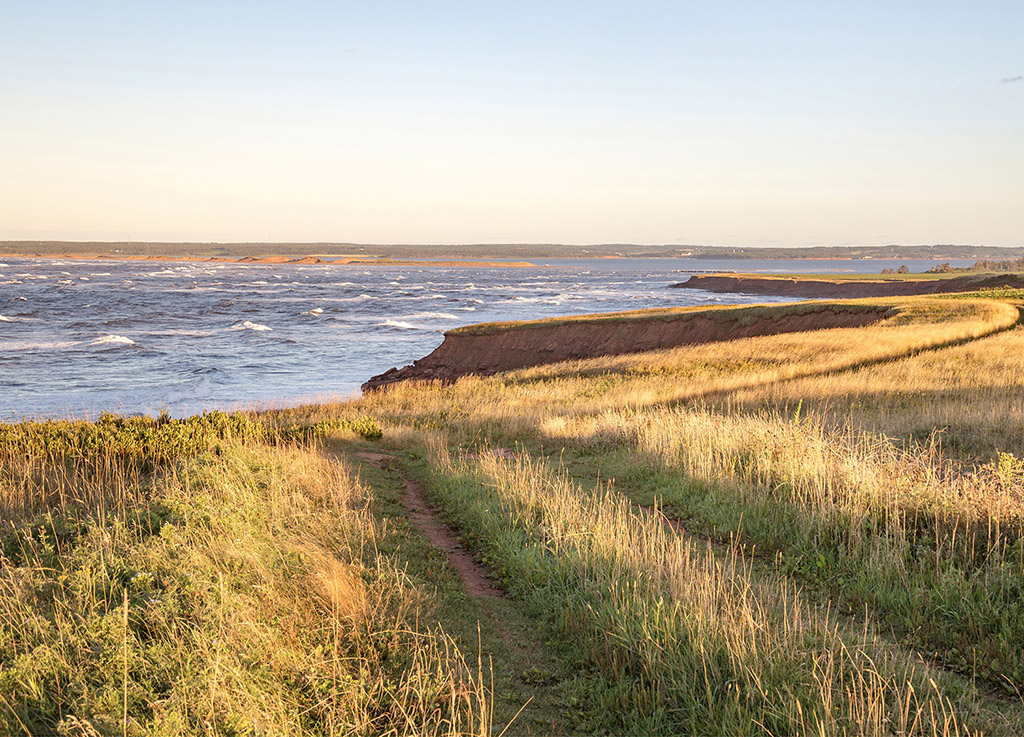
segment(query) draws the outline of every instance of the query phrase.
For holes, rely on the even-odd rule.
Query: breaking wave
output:
[[[109,335],[105,335],[90,342],[89,345],[94,346],[99,346],[108,345],[112,346],[121,345],[127,346],[136,344],[135,341],[127,337],[118,335],[111,334]]]
[[[269,331],[273,329],[265,325],[249,321],[245,321],[239,325],[235,325],[230,329],[235,331],[250,330],[258,332]]]

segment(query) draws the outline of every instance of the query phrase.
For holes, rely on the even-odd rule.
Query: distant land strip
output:
[[[440,267],[515,268],[542,268],[527,261],[503,262],[463,259],[457,260],[395,259],[384,257],[377,258],[357,257],[342,257],[327,259],[311,256],[298,257],[276,256],[254,257],[193,256],[100,254],[92,253],[58,254],[30,254],[0,253],[0,258],[87,259],[114,261],[191,262],[244,264],[309,265],[409,266]]]
[[[374,244],[343,242],[196,242],[136,241],[1,240],[0,252],[11,255],[59,254],[70,257],[88,253],[112,256],[176,256],[234,258],[287,255],[292,258],[334,256],[358,258],[385,257],[395,259],[466,259],[623,258],[762,259],[837,260],[885,259],[931,259],[942,260],[965,259],[1000,259],[1024,257],[1024,244],[1009,246],[938,244],[927,245],[755,247],[739,247],[704,245],[603,243],[595,244],[521,243],[483,244]]]

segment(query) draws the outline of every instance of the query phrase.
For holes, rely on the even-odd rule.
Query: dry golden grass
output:
[[[340,464],[311,449],[226,445],[219,455],[209,454],[149,475],[122,476],[82,461],[70,476],[58,475],[56,489],[74,490],[77,498],[51,494],[39,515],[26,519],[25,495],[40,473],[31,461],[7,476],[15,485],[3,496],[11,522],[3,538],[3,574],[0,578],[0,731],[4,734],[271,734],[278,735],[425,734],[444,735],[489,733],[489,696],[480,672],[467,665],[454,641],[434,627],[417,625],[430,607],[425,593],[410,584],[399,562],[376,554],[390,534],[368,510],[369,492]]]
[[[787,413],[802,402],[803,410],[833,424],[853,426],[890,436],[922,440],[935,431],[946,452],[964,460],[990,461],[998,450],[1024,456],[1024,328],[1018,328],[963,345],[843,373],[751,387],[735,391],[723,400],[723,405],[750,410],[759,407],[771,407]]]

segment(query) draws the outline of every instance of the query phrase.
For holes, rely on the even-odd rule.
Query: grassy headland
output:
[[[8,733],[141,734],[513,734],[1017,734],[1024,731],[1024,406],[1023,292],[1003,291],[958,298],[898,298],[857,303],[889,315],[871,325],[756,337],[538,366],[449,384],[406,382],[348,403],[242,415],[0,426],[0,501],[5,522],[0,603],[0,723]],[[455,554],[429,542],[421,517],[432,514],[452,531],[502,593],[481,596],[464,588]],[[421,489],[431,509],[410,507],[410,489]]]

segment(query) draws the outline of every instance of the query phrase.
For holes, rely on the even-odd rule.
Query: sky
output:
[[[613,243],[772,246],[953,243],[1024,246],[1024,3],[896,0],[855,2],[442,2],[61,2],[0,3],[0,239],[417,243]]]

